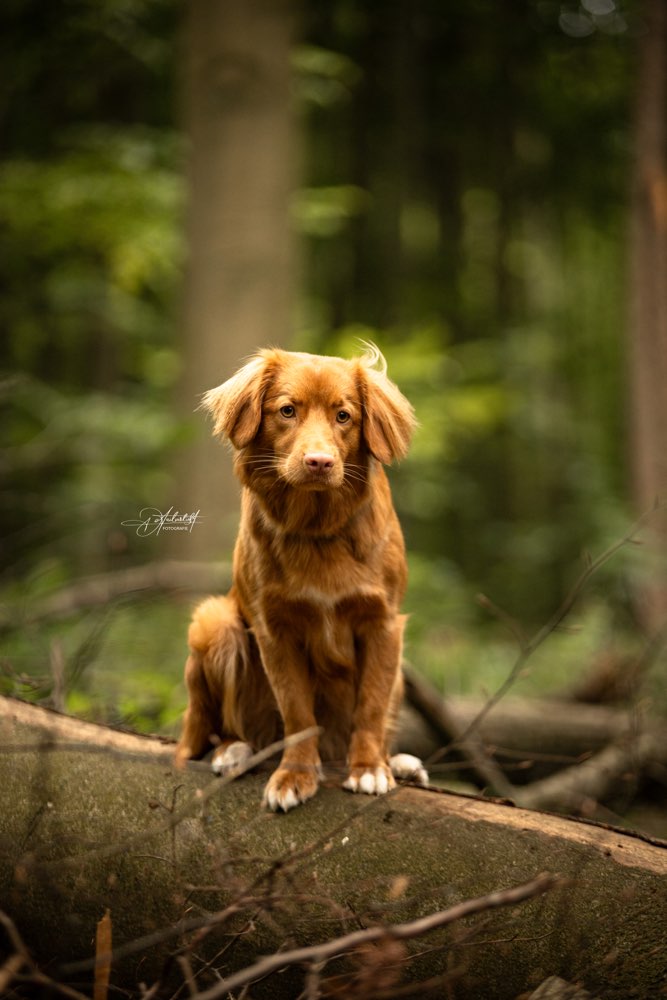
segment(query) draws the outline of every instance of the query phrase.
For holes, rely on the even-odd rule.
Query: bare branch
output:
[[[84,578],[35,603],[25,614],[18,614],[10,609],[5,609],[0,620],[0,632],[7,632],[40,622],[63,619],[83,610],[95,607],[103,607],[116,600],[141,593],[160,592],[171,593],[179,591],[194,593],[205,593],[226,589],[231,578],[231,569],[228,563],[163,560]]]
[[[646,732],[634,739],[630,738],[621,744],[612,744],[589,759],[560,771],[549,777],[515,790],[515,799],[521,807],[535,809],[564,809],[577,813],[585,803],[603,801],[624,776],[629,773],[638,777],[650,761],[665,759],[664,744],[655,732]]]
[[[14,955],[9,958],[0,971],[0,990],[5,993],[11,983],[19,979],[41,987],[43,991],[50,994],[57,993],[72,1000],[90,1000],[85,995],[72,988],[57,982],[40,971],[33,962],[28,949],[20,935],[14,922],[4,911],[0,911],[0,924],[4,929],[11,944],[15,950]],[[25,974],[20,973],[23,968],[27,970]]]
[[[514,888],[494,892],[487,895],[463,902],[449,908],[409,922],[386,926],[377,926],[353,932],[317,945],[300,948],[263,957],[252,965],[225,979],[211,988],[196,995],[196,1000],[219,1000],[240,987],[269,975],[290,965],[318,964],[367,944],[384,939],[399,940],[412,939],[471,915],[500,907],[514,905],[543,894],[564,883],[564,879],[545,872],[528,882]]]
[[[468,761],[483,784],[502,797],[509,798],[514,797],[514,786],[510,783],[496,763],[485,751],[479,741],[464,736],[464,728],[448,708],[446,702],[435,689],[408,667],[404,665],[404,673],[406,684],[406,696],[409,702],[438,733],[443,740],[450,741],[450,746],[460,749],[462,756]]]

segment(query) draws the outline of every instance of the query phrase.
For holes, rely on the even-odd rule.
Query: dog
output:
[[[314,796],[322,775],[321,762],[347,764],[346,790],[381,795],[395,786],[395,776],[425,784],[428,779],[419,759],[406,754],[388,757],[403,689],[401,666],[405,617],[399,611],[407,576],[403,538],[383,466],[406,456],[415,422],[412,406],[387,376],[385,360],[374,345],[366,345],[365,355],[351,360],[271,349],[260,350],[233,377],[204,395],[202,405],[213,417],[214,433],[233,445],[235,470],[242,484],[241,523],[234,552],[232,589],[226,596],[206,598],[195,610],[188,634],[190,652],[184,673],[189,699],[176,753],[178,762],[200,757],[217,744],[212,766],[220,773],[240,771],[253,753],[275,741],[311,730],[304,739],[287,746],[264,791],[264,804],[274,811],[286,811]]]

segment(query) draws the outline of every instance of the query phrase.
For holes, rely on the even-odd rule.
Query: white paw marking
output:
[[[311,798],[316,794],[322,774],[321,766],[318,764],[313,766],[315,781],[301,780],[297,777],[293,783],[286,780],[283,773],[275,780],[277,772],[270,778],[265,788],[263,798],[263,804],[274,812],[286,812]]]
[[[358,789],[361,793],[372,795],[376,789],[376,776],[371,772],[365,772],[360,778],[358,784]]]
[[[359,792],[370,795],[379,795],[386,794],[394,785],[393,778],[388,774],[384,768],[379,767],[374,770],[367,770],[362,773],[360,777],[351,774],[344,783],[344,788],[353,792]]]
[[[304,802],[314,794],[314,790],[311,794],[299,794],[297,790],[290,786],[280,789],[275,789],[268,784],[263,797],[264,805],[274,812],[286,812]]]
[[[394,777],[400,780],[411,781],[424,786],[428,785],[429,782],[428,773],[424,767],[422,761],[417,757],[413,755],[404,753],[398,753],[390,758],[389,764]]]
[[[266,789],[264,797],[264,802],[272,811],[276,812],[281,811],[286,812],[300,804],[300,801],[294,789],[289,787],[278,791],[271,788]]]
[[[211,765],[212,769],[215,773],[220,775],[241,774],[246,768],[247,763],[253,753],[251,746],[245,742],[239,741],[235,741],[224,748],[217,751],[212,760]]]

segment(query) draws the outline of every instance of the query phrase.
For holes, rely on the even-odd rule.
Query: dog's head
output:
[[[229,380],[205,394],[201,405],[210,411],[214,419],[214,432],[229,441],[237,450],[245,452],[242,463],[250,475],[273,474],[293,486],[311,489],[331,489],[342,485],[346,477],[354,478],[367,468],[369,455],[384,465],[406,456],[415,422],[413,410],[408,401],[387,377],[384,359],[376,347],[370,345],[362,357],[350,360],[270,349],[260,351]]]

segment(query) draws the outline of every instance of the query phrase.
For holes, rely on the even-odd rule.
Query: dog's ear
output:
[[[255,356],[233,376],[221,385],[206,392],[199,407],[209,411],[214,419],[214,434],[227,438],[235,448],[239,449],[248,445],[258,433],[261,423],[263,398],[268,380],[267,375],[268,365],[266,355],[262,352]]]
[[[363,437],[370,452],[381,464],[390,464],[393,460],[405,457],[408,451],[416,420],[412,406],[394,383],[390,381],[386,374],[386,362],[378,349],[371,345],[369,351],[360,361],[361,385],[364,402]]]

